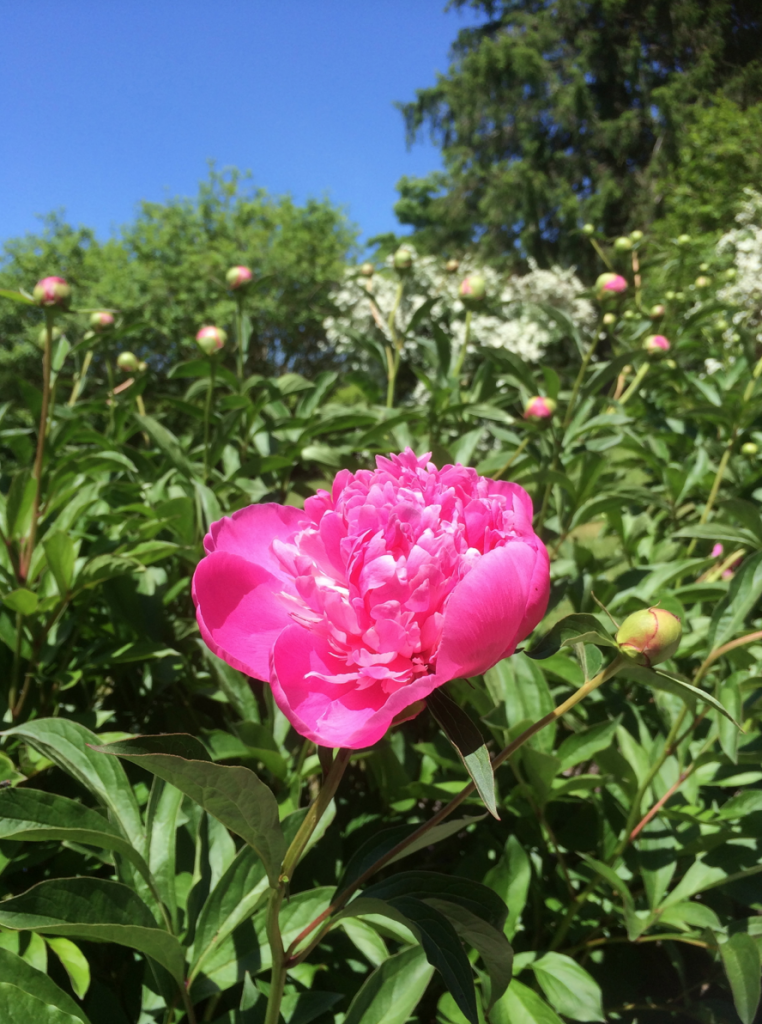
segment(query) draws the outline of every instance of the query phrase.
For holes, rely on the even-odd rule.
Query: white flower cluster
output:
[[[717,294],[720,300],[738,308],[732,318],[735,324],[753,328],[762,326],[762,194],[748,187],[745,191],[747,198],[736,218],[738,226],[722,236],[717,244],[719,253],[733,255],[737,276]],[[757,334],[757,340],[762,342],[762,329]]]
[[[430,298],[437,297],[430,314],[440,322],[448,323],[454,343],[459,347],[465,340],[464,305],[457,292],[464,276],[478,271],[485,280],[488,312],[472,311],[469,351],[474,351],[479,346],[505,349],[529,361],[538,361],[554,335],[555,327],[551,318],[542,311],[542,305],[549,305],[564,312],[582,329],[590,329],[595,323],[595,310],[590,302],[580,296],[584,287],[572,270],[541,270],[534,264],[526,275],[503,278],[491,268],[478,268],[470,258],[464,259],[456,273],[447,273],[440,259],[431,256],[419,257],[410,245],[414,265],[407,275],[395,322],[396,330],[402,334],[415,312]],[[371,333],[376,329],[389,340],[388,320],[396,300],[398,281],[389,257],[388,268],[368,279],[359,275],[356,269],[347,270],[345,279],[331,296],[338,313],[324,321],[328,342],[342,352],[357,351],[354,337]],[[409,337],[405,347],[411,355],[415,344]],[[502,316],[495,313],[502,307]]]

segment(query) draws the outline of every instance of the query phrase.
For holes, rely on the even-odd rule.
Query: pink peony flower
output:
[[[720,543],[716,543],[713,547],[711,553],[711,558],[718,558],[722,556],[724,552],[724,546]]]
[[[196,342],[205,354],[211,356],[224,347],[227,337],[226,332],[220,328],[213,325],[207,325],[199,329],[196,335]]]
[[[251,270],[245,266],[239,265],[229,269],[226,274],[226,280],[229,286],[233,291],[244,287],[252,281],[253,275]]]
[[[377,458],[377,469],[338,473],[331,492],[320,491],[306,501],[304,510],[273,504],[253,505],[213,524],[205,540],[206,554],[194,573],[193,594],[201,635],[211,650],[234,668],[271,684],[276,702],[298,732],[321,745],[359,749],[379,741],[399,714],[451,679],[482,673],[515,650],[543,617],[550,592],[548,551],[532,529],[532,503],[526,492],[516,484],[479,477],[473,469],[449,465],[440,470],[408,449],[403,454]]]
[[[528,400],[525,406],[523,417],[528,420],[539,421],[549,419],[553,416],[557,406],[555,400],[542,396],[534,396]]]
[[[658,354],[668,351],[671,346],[669,341],[664,335],[650,335],[645,340],[642,347],[648,352]]]
[[[597,279],[595,285],[595,289],[598,299],[612,298],[625,292],[628,286],[625,278],[621,275],[609,272],[600,275]]]

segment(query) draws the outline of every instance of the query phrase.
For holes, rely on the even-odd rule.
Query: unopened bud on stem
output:
[[[394,253],[393,262],[394,269],[400,273],[404,273],[408,271],[412,268],[413,260],[413,255],[409,248],[401,247]]]
[[[616,635],[616,640],[622,654],[643,666],[650,667],[665,661],[672,657],[678,649],[682,635],[682,626],[679,618],[665,609],[653,607],[633,613],[624,620]]]
[[[118,356],[116,362],[119,369],[125,372],[133,373],[138,371],[140,363],[135,354],[129,351],[123,351]]]
[[[107,311],[98,311],[91,314],[90,319],[90,326],[93,331],[100,333],[113,327],[115,322],[113,314]]]
[[[227,336],[225,331],[218,327],[213,325],[206,325],[197,332],[196,339],[197,344],[206,355],[210,356],[222,349],[226,341]]]
[[[229,269],[226,274],[226,280],[228,285],[231,290],[236,290],[244,288],[250,283],[253,277],[252,271],[247,266],[235,266]]]
[[[37,283],[33,291],[33,297],[37,304],[47,309],[67,309],[71,299],[71,289],[69,285],[62,277],[51,276],[42,279]]]
[[[478,301],[484,298],[486,291],[486,283],[484,278],[481,274],[473,273],[464,278],[459,287],[459,295],[463,300],[472,301]]]
[[[534,396],[528,400],[525,406],[523,418],[534,422],[538,422],[550,420],[556,410],[557,404],[552,398],[541,396]]]

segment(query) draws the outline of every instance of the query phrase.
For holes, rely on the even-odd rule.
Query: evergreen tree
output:
[[[762,99],[762,5],[759,0],[451,0],[452,6],[470,6],[486,15],[486,23],[460,31],[453,48],[454,65],[433,87],[418,91],[416,100],[402,106],[410,141],[427,127],[443,152],[446,170],[421,180],[402,179],[397,212],[402,222],[415,226],[418,247],[453,253],[476,241],[485,257],[499,260],[533,257],[543,266],[558,261],[584,263],[589,252],[578,229],[588,221],[610,236],[640,226],[664,210],[660,183],[678,161],[680,137],[699,106],[712,102],[718,93],[742,110]]]

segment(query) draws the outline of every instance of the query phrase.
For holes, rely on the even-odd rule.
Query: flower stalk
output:
[[[30,531],[20,559],[19,570],[20,582],[25,583],[27,578],[35,546],[41,500],[42,476],[46,435],[47,435],[50,399],[50,386],[53,334],[53,325],[54,313],[52,309],[45,309],[45,339],[43,359],[43,389],[36,451],[32,474],[35,484]]]
[[[386,346],[387,358],[387,375],[388,379],[386,407],[391,409],[394,405],[394,396],[396,380],[400,363],[402,343],[396,328],[396,318],[402,298],[404,287],[404,280],[400,279],[397,288],[393,305],[387,321],[388,330],[393,347]]]

